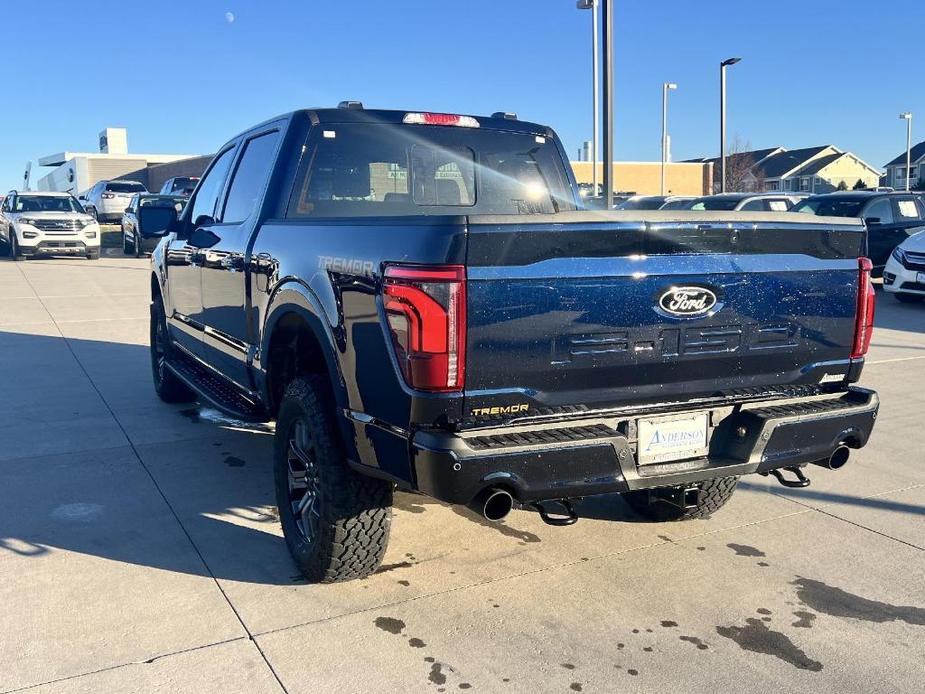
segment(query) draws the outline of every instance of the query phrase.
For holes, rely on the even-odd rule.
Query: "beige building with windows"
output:
[[[674,162],[666,164],[666,179],[665,194],[684,196],[702,196],[710,193],[713,174],[713,164],[709,162],[679,163]],[[644,195],[659,195],[661,191],[661,162],[615,162],[613,167],[614,191]],[[592,183],[593,174],[592,163],[588,161],[572,161],[571,165],[578,183]],[[599,181],[603,180],[603,163],[597,163]]]

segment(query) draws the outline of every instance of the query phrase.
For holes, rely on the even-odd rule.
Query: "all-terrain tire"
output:
[[[10,233],[10,255],[13,261],[21,261],[24,257],[21,252],[19,248],[18,241],[16,237],[15,233],[11,228]]]
[[[153,378],[156,392],[163,401],[169,403],[187,403],[195,400],[195,393],[184,383],[177,378],[174,373],[167,368],[165,364],[173,355],[175,348],[170,341],[167,330],[165,312],[162,299],[158,294],[151,303],[150,318],[150,348]]]
[[[99,260],[101,256],[101,249],[97,248],[98,249],[92,249],[87,252],[86,257],[89,260]]]
[[[126,237],[124,227],[122,227],[122,245],[123,255],[127,256],[131,254],[130,246]]]
[[[298,568],[309,582],[330,583],[364,578],[374,573],[381,564],[389,539],[393,487],[391,483],[357,473],[348,466],[335,421],[336,409],[325,380],[320,375],[294,379],[287,387],[277,417],[274,450],[275,487],[280,519],[287,545]],[[296,477],[301,481],[310,478],[313,501],[310,512],[298,513],[297,507],[304,507],[305,494],[292,483]],[[301,456],[296,454],[294,446],[299,447]]]
[[[707,518],[724,506],[731,497],[739,481],[739,477],[735,476],[715,479],[699,483],[700,491],[698,505],[690,509],[682,509],[650,495],[648,490],[635,491],[622,494],[622,496],[636,514],[648,520],[665,522]]]

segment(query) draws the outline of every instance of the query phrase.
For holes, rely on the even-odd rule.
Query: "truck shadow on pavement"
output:
[[[19,356],[0,363],[0,436],[9,446],[0,453],[0,558],[42,558],[61,550],[136,565],[251,584],[286,585],[303,582],[282,539],[274,504],[270,430],[231,421],[199,405],[168,406],[157,400],[150,382],[149,349],[143,345],[0,331],[0,352]],[[521,513],[502,523],[490,523],[469,509],[442,504],[423,496],[398,492],[394,500],[398,513],[422,514],[435,505],[447,508],[463,520],[526,545],[541,542],[540,523]],[[618,494],[588,498],[576,504],[582,520],[642,523]],[[925,514],[924,508],[883,499],[867,499],[810,491],[810,497],[911,514]],[[62,437],[75,444],[48,451],[47,440]],[[418,519],[425,534],[435,529],[426,524],[445,523],[446,514],[439,519]],[[471,538],[472,529],[460,525],[458,533]],[[54,378],[49,378],[48,367],[54,363]]]

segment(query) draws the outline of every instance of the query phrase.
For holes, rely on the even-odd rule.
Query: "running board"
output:
[[[261,406],[247,397],[228,381],[179,351],[176,356],[166,362],[166,366],[175,376],[211,405],[231,417],[244,422],[265,422],[269,419]]]

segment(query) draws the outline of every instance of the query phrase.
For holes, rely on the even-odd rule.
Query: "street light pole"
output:
[[[661,188],[660,193],[663,197],[666,193],[666,166],[668,159],[668,91],[677,89],[677,84],[667,82],[663,84],[662,97],[662,148],[661,171]]]
[[[726,68],[741,61],[741,58],[736,57],[724,60],[720,64],[720,105],[721,151],[720,155],[721,163],[721,192],[726,193]]]
[[[610,210],[613,204],[614,182],[613,159],[613,146],[614,108],[613,89],[614,83],[613,0],[603,0],[603,101],[604,107],[603,130],[603,177],[605,209]]]
[[[910,192],[911,186],[910,181],[912,137],[912,112],[904,112],[899,115],[899,118],[907,121],[907,147],[906,158],[905,181],[905,188],[906,192]]]
[[[598,192],[599,178],[598,168],[600,133],[600,104],[599,37],[598,0],[577,0],[576,5],[579,10],[591,10],[592,22],[592,97],[593,123],[592,146],[591,152],[593,196],[597,196]]]

